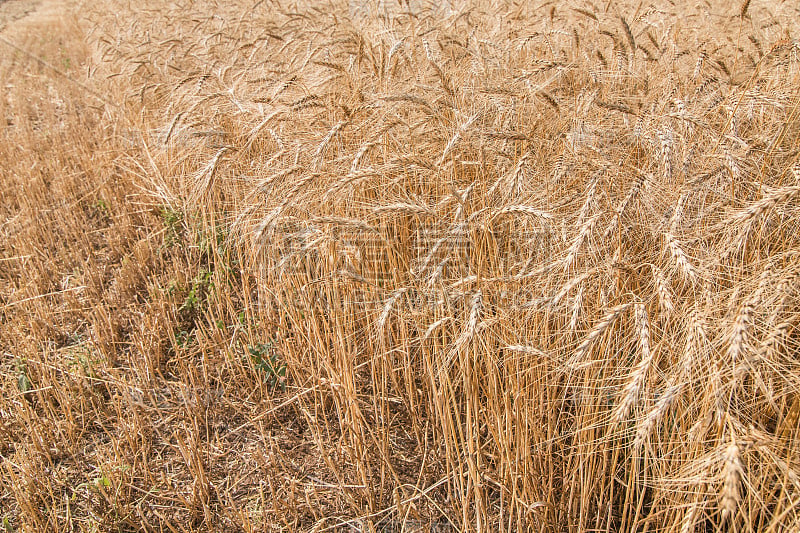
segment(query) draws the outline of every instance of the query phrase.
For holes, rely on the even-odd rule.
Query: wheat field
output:
[[[5,531],[256,531],[485,532],[504,531],[791,532],[800,529],[800,14],[793,2],[550,2],[483,0],[432,2],[102,0],[89,3],[47,1],[0,32],[0,517]]]

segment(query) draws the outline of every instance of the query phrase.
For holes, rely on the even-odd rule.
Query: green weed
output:
[[[256,370],[262,373],[267,384],[272,388],[279,387],[284,391],[286,387],[285,379],[286,371],[286,366],[280,354],[275,348],[273,342],[266,342],[247,347]]]

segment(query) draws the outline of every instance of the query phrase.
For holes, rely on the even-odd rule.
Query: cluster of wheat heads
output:
[[[476,1],[442,12],[421,7],[389,17],[365,16],[344,3],[263,1],[243,6],[153,0],[133,11],[124,3],[101,4],[87,12],[99,90],[119,96],[108,117],[130,145],[114,163],[149,199],[180,214],[215,242],[200,252],[187,248],[212,276],[206,303],[191,316],[199,343],[152,357],[108,347],[141,379],[125,397],[134,415],[114,418],[129,468],[123,473],[128,516],[161,521],[166,502],[192,509],[198,522],[211,528],[219,514],[243,529],[383,530],[427,524],[467,531],[523,530],[788,531],[798,527],[798,311],[800,168],[797,157],[800,51],[794,7],[751,5],[731,13],[722,1],[691,8],[663,2],[608,5]],[[266,337],[287,368],[284,388],[264,386],[251,362],[235,355]],[[163,436],[160,406],[172,417],[185,417],[187,432]],[[189,476],[186,491],[154,480],[175,468]],[[167,317],[187,306],[179,300],[158,302]],[[256,503],[226,514],[237,498]]]

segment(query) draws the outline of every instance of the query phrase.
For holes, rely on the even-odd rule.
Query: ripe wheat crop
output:
[[[0,516],[7,530],[42,531],[796,531],[800,526],[800,223],[800,13],[791,2],[613,3],[470,0],[387,2],[103,0],[91,3],[48,3],[0,32]]]

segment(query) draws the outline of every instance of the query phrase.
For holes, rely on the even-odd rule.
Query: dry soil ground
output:
[[[4,29],[7,24],[20,18],[28,15],[32,13],[41,2],[34,0],[0,0],[0,30]]]

